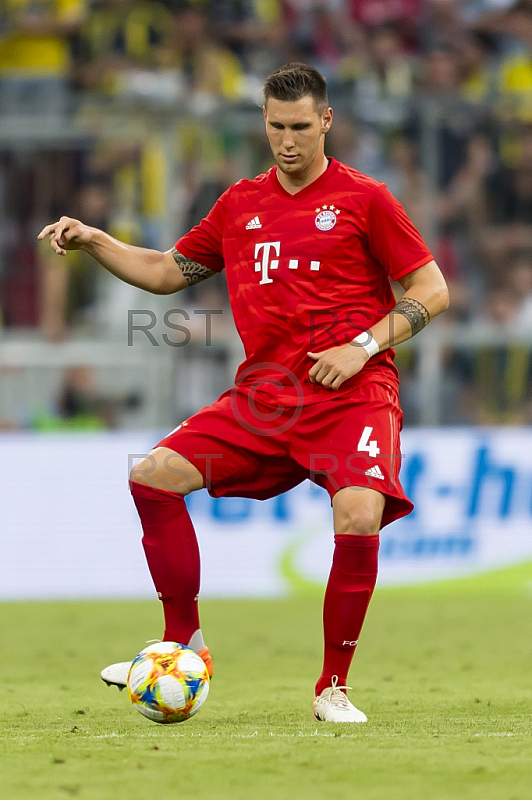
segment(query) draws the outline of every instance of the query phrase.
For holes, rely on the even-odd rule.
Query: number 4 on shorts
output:
[[[376,440],[369,441],[369,437],[372,435],[373,427],[366,426],[364,429],[360,438],[357,448],[358,451],[368,452],[371,457],[374,458],[381,452],[377,444]]]

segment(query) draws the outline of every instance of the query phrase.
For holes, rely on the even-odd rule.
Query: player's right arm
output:
[[[101,230],[86,225],[79,220],[63,216],[59,221],[44,227],[38,236],[39,241],[49,236],[50,247],[58,254],[64,256],[67,250],[83,249],[112,274],[127,283],[155,294],[172,294],[214,275],[215,271],[202,265],[178,252],[175,248],[165,252],[129,245],[118,240]]]

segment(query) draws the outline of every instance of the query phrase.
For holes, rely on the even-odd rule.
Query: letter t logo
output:
[[[280,248],[280,242],[268,242],[264,243],[259,243],[255,245],[255,258],[258,258],[261,250],[262,250],[262,262],[256,261],[255,264],[255,272],[261,272],[261,279],[259,285],[273,282],[268,273],[268,268],[277,270],[279,263],[278,259],[272,259],[270,263],[270,251],[273,247],[276,256],[279,256]]]

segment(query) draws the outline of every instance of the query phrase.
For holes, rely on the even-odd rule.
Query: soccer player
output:
[[[308,64],[288,64],[269,76],[264,85],[264,121],[275,164],[266,174],[234,184],[220,197],[206,218],[165,253],[126,245],[67,216],[41,230],[57,254],[82,247],[119,279],[156,294],[174,294],[225,269],[232,312],[247,355],[237,373],[234,386],[212,404],[181,423],[132,469],[130,488],[142,523],[144,551],[165,616],[164,639],[187,644],[203,657],[212,675],[212,661],[201,632],[198,613],[200,566],[197,539],[183,497],[205,486],[212,496],[238,496],[264,499],[280,494],[308,478],[328,491],[332,503],[335,549],[323,607],[324,662],[315,688],[313,710],[317,720],[356,723],[367,719],[347,698],[347,676],[376,580],[380,528],[413,510],[399,482],[401,411],[398,399],[398,375],[391,346],[414,336],[449,304],[445,281],[432,255],[398,202],[381,183],[325,155],[324,140],[333,120],[324,77]],[[103,680],[124,687],[130,661],[104,668]],[[406,292],[396,304],[389,279],[398,280]]]

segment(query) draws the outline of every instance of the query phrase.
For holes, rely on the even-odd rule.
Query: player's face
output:
[[[294,101],[285,101],[269,98],[263,110],[269,143],[278,168],[287,176],[296,178],[310,171],[313,165],[323,159],[324,149],[324,135],[329,129],[332,122],[332,108],[327,108],[321,113],[316,108],[313,98],[309,95]]]

